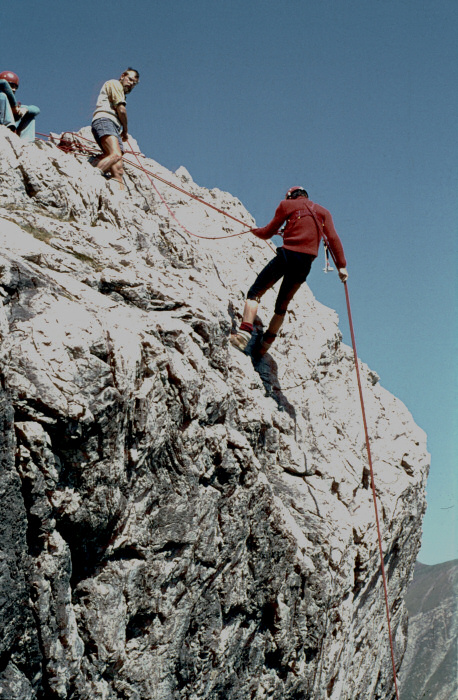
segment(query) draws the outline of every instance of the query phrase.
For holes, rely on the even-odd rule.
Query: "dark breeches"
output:
[[[264,294],[283,276],[283,280],[280,287],[275,306],[275,314],[284,316],[290,302],[300,287],[305,281],[310,271],[314,256],[304,253],[293,251],[283,248],[277,248],[276,257],[269,262],[261,272],[249,290],[247,295],[247,299],[259,301]]]

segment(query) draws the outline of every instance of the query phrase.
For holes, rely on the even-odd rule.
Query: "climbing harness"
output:
[[[326,274],[327,273],[334,270],[335,269],[331,266],[329,256],[329,250],[327,244],[324,244],[325,264],[323,270]]]
[[[347,309],[361,409],[371,481],[371,487],[375,514],[385,602],[387,623],[396,699],[399,699],[393,638],[391,627],[387,580],[384,562],[382,539],[378,510],[373,466],[363,393],[350,303],[347,281],[343,281],[344,285]],[[211,240],[217,240],[242,235],[251,231],[253,229],[247,229],[238,233],[217,237],[202,236],[191,232],[179,221],[153,182],[154,178],[227,217],[244,226],[244,222],[225,211],[209,203],[175,184],[148,170],[143,166],[139,158],[141,153],[134,151],[128,141],[130,150],[126,152],[135,157],[137,164],[124,157],[124,161],[131,166],[137,168],[143,172],[175,221],[191,236]],[[72,132],[63,132],[57,145],[60,149],[66,152],[75,152],[95,155],[101,153],[92,141]],[[325,272],[332,271],[329,256],[329,252],[337,268],[338,266],[335,256],[313,210],[305,205],[314,219],[320,236],[323,240],[325,248]],[[37,134],[52,140],[56,143],[56,137],[44,134]],[[80,140],[87,142],[88,146],[80,144]],[[299,188],[294,187],[287,194]]]
[[[305,211],[301,210],[294,212],[293,216],[295,216],[294,221],[300,218],[304,215],[304,213],[311,215],[317,228],[318,238],[318,247],[321,240],[323,238],[325,257],[325,266],[322,270],[326,273],[334,270],[330,264],[329,255],[330,246],[324,233],[324,223],[322,220],[321,225],[313,208],[306,203],[304,203]],[[296,190],[304,191],[301,188],[295,187],[290,189],[287,194],[287,198],[290,193]],[[288,223],[290,221],[292,217],[289,218]]]

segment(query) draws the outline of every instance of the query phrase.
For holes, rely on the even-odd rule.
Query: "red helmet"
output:
[[[17,88],[19,85],[19,77],[14,72],[10,71],[4,71],[0,73],[0,79],[3,79],[10,83],[14,84]]]
[[[299,194],[303,194],[308,197],[308,194],[303,186],[292,186],[287,192],[285,196],[285,199],[295,199]]]

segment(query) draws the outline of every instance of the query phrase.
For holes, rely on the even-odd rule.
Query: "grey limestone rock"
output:
[[[244,221],[244,227],[159,182],[155,189],[142,171],[126,164],[127,195],[121,197],[84,156],[64,153],[51,143],[25,144],[0,126],[0,317],[1,507],[0,612],[1,618],[0,697],[8,700],[37,699],[221,700],[394,698],[374,514],[367,475],[365,446],[351,350],[342,343],[335,312],[318,303],[306,285],[292,305],[276,347],[258,364],[229,346],[228,335],[238,319],[250,280],[272,254],[265,243],[248,235],[217,240],[190,237],[177,223],[202,236],[236,233],[255,224],[240,202],[225,192],[198,187],[183,167],[174,174],[147,158],[146,168]],[[397,665],[401,665],[406,643],[406,614],[403,598],[419,550],[428,466],[425,437],[401,402],[382,388],[375,374],[361,362],[382,528]],[[273,292],[267,293],[264,321],[273,306]]]

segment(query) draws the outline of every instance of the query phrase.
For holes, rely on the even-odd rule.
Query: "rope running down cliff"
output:
[[[357,351],[347,282],[345,280],[344,285],[346,301],[358,388],[365,436],[366,447],[371,479],[371,485],[377,530],[386,612],[390,648],[396,699],[400,698],[398,689],[393,639],[391,627],[387,579],[385,570],[381,530],[377,502],[374,473],[362,386],[360,375]],[[154,173],[148,171],[142,166],[137,153],[132,148],[129,142],[130,153],[136,157],[138,165],[124,159],[126,163],[139,169],[146,174],[151,184],[173,218],[190,236],[215,240],[242,235],[251,231],[250,229],[234,234],[218,237],[207,237],[192,233],[179,221],[158,190],[151,178],[155,178],[206,206],[245,226],[245,223],[221,209],[212,205],[199,197],[168,181]],[[72,141],[67,148],[63,143],[58,147],[67,152],[77,150],[81,152],[96,153],[100,152],[92,146],[92,142],[78,134],[71,132],[64,132],[63,137],[66,133],[88,142],[91,146],[82,146]],[[323,233],[323,241],[330,251],[336,266],[338,265],[329,243]],[[51,135],[39,134],[49,139]]]
[[[398,689],[393,639],[391,626],[388,591],[387,579],[385,570],[382,541],[382,537],[378,510],[373,466],[364,400],[361,381],[352,315],[347,282],[345,280],[344,285],[348,317],[354,357],[354,361],[358,387],[364,430],[367,454],[371,480],[371,485],[377,530],[380,559],[386,611],[387,623],[393,674],[393,678],[397,700],[400,698]],[[337,267],[337,262],[333,254],[332,249],[328,245],[330,252]],[[326,243],[326,238],[323,236]]]

